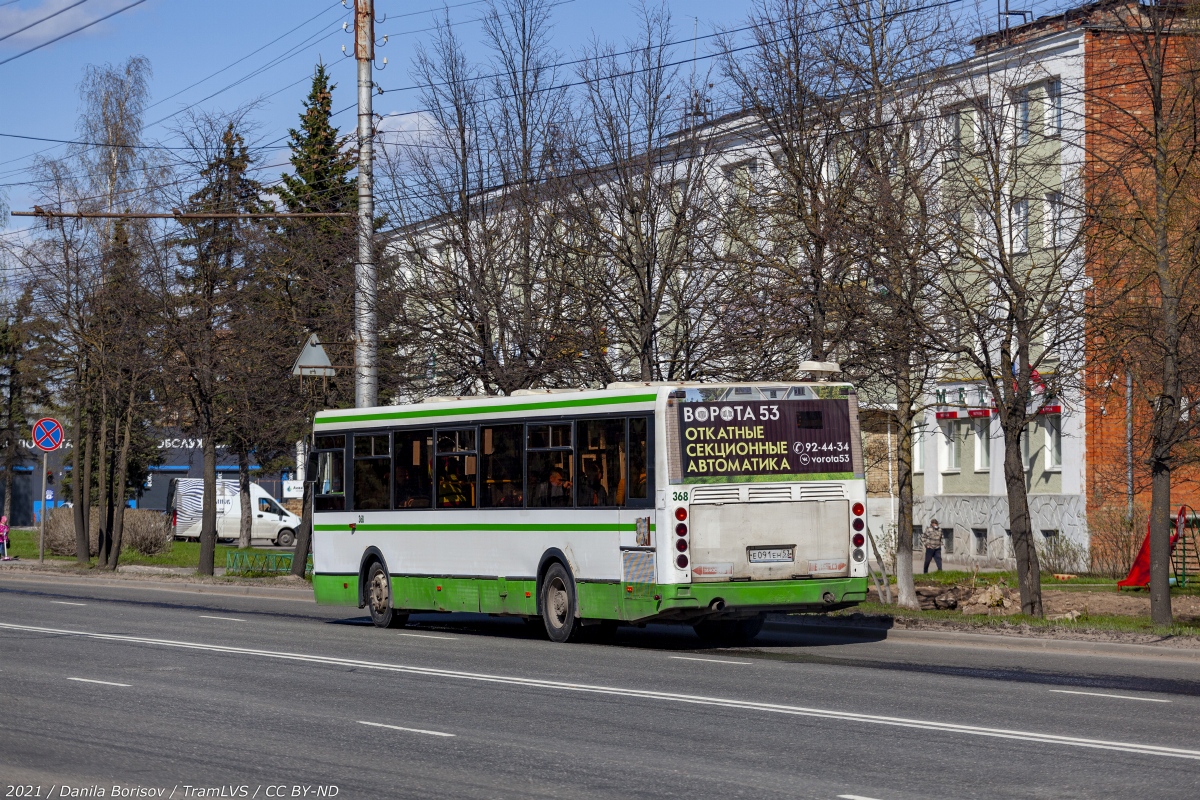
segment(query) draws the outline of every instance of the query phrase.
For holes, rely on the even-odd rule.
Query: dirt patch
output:
[[[1141,617],[1148,617],[1150,612],[1150,600],[1147,592],[1043,590],[1043,605],[1046,614],[1064,614],[1075,611],[1085,615],[1097,615]],[[1188,595],[1178,595],[1171,598],[1172,613],[1178,623],[1200,622],[1200,597]]]

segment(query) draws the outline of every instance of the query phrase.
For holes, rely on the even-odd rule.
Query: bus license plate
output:
[[[794,561],[794,552],[793,548],[753,548],[749,550],[749,563],[782,563]]]

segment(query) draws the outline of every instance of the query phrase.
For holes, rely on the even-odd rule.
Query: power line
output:
[[[11,62],[75,34],[142,4],[147,0],[135,0],[135,2],[85,24],[8,58],[0,61],[0,66]]]
[[[63,13],[81,5],[90,0],[77,0],[77,1],[39,19],[0,37],[0,42],[5,40],[39,25]]]

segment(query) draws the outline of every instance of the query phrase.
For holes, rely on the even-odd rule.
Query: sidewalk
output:
[[[224,578],[222,567],[213,578],[200,576],[191,568],[138,566],[119,567],[116,573],[65,567],[58,563],[29,561],[0,562],[0,585],[15,582],[43,583],[51,577],[58,585],[80,587],[101,586],[220,595],[245,596],[315,602],[312,588],[305,580],[291,576],[282,576],[271,578]]]

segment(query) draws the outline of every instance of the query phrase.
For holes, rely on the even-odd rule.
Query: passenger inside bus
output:
[[[563,478],[563,472],[559,469],[552,469],[548,474],[545,480],[537,485],[530,502],[530,507],[562,507],[571,505],[571,482]]]
[[[602,481],[600,466],[596,461],[591,461],[586,468],[585,478],[579,494],[579,506],[606,506],[610,505],[608,493]]]

